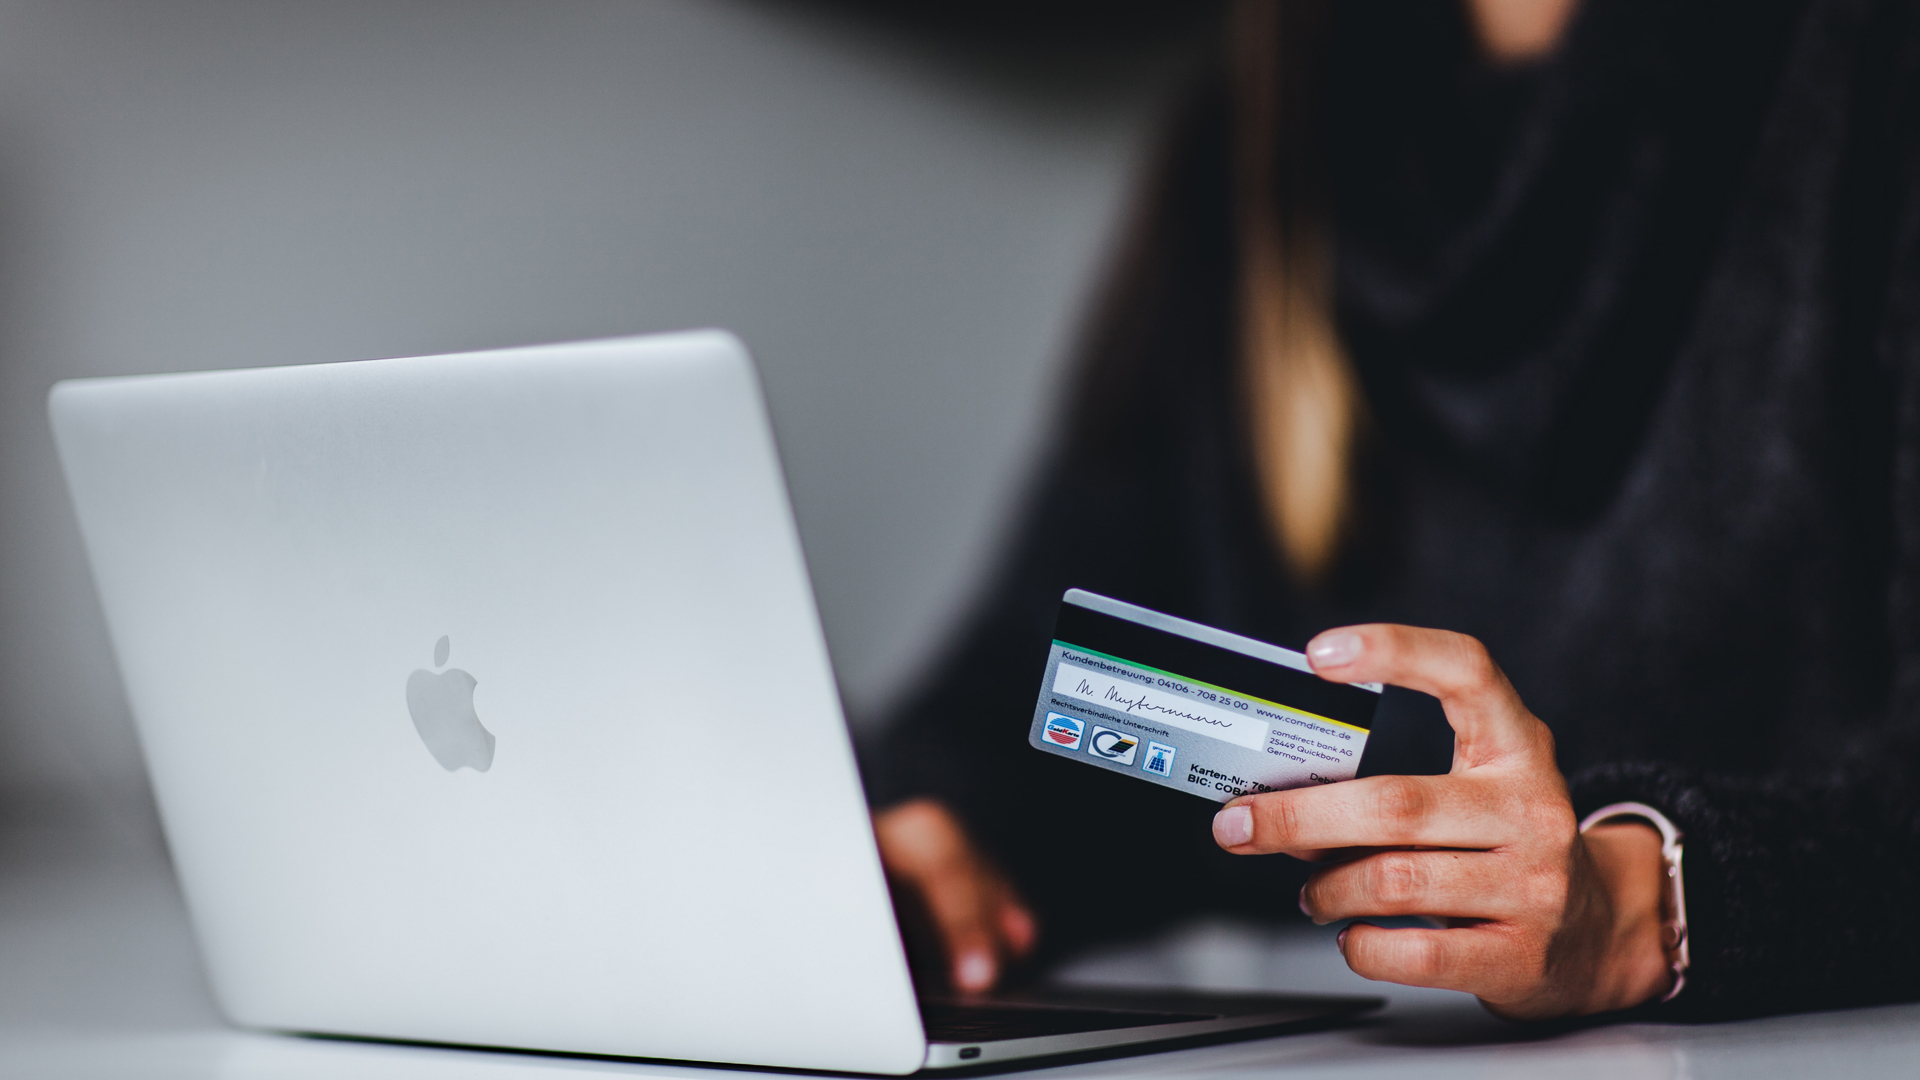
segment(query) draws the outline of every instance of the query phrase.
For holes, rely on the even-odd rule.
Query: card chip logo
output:
[[[1064,714],[1048,712],[1044,727],[1044,736],[1049,743],[1071,750],[1077,750],[1080,745],[1085,725],[1083,721]]]
[[[1143,771],[1167,777],[1172,776],[1172,765],[1177,751],[1174,747],[1157,742],[1149,742],[1142,766]]]
[[[1089,740],[1089,753],[1125,765],[1132,765],[1139,743],[1139,738],[1096,725]]]

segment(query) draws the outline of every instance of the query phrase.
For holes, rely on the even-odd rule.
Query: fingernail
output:
[[[1032,945],[1037,935],[1037,928],[1033,916],[1024,909],[1017,906],[1010,906],[1003,913],[1002,928],[1015,954],[1024,954]]]
[[[1217,843],[1223,847],[1235,847],[1249,842],[1253,835],[1253,822],[1250,808],[1243,805],[1229,807],[1217,813],[1213,821],[1212,830]]]
[[[1316,668],[1346,665],[1359,658],[1363,645],[1361,636],[1351,633],[1332,633],[1319,636],[1308,644],[1308,656]]]
[[[1350,927],[1343,927],[1336,937],[1336,946],[1343,956],[1345,952],[1345,941]]]
[[[969,952],[961,956],[955,964],[955,980],[960,989],[970,991],[982,991],[988,989],[993,983],[995,971],[994,960],[985,952]]]
[[[1312,919],[1312,913],[1309,908],[1306,899],[1306,891],[1304,885],[1299,893],[1298,904],[1302,913]]]

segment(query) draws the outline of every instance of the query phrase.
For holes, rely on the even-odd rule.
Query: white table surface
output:
[[[333,1042],[236,1031],[221,1023],[204,986],[177,891],[157,846],[131,826],[117,838],[16,829],[0,834],[0,1077],[95,1078],[482,1078],[504,1080],[628,1075],[703,1078],[745,1074],[723,1069]],[[1276,932],[1226,925],[1198,925],[1151,942],[1083,958],[1066,972],[1076,980],[1212,987],[1374,993],[1392,1001],[1374,1020],[1333,1030],[1029,1070],[1051,1078],[1174,1076],[1484,1077],[1741,1078],[1844,1076],[1851,1080],[1920,1076],[1920,1004],[1703,1026],[1613,1025],[1542,1037],[1491,1018],[1465,996],[1365,983],[1344,970],[1327,932]]]

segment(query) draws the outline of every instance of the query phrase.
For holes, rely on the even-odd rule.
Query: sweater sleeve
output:
[[[1642,801],[1664,812],[1684,834],[1684,867],[1691,959],[1687,987],[1676,999],[1650,1011],[1674,1019],[1709,1020],[1920,998],[1920,929],[1904,913],[1920,882],[1920,796],[1912,781],[1920,771],[1911,740],[1886,740],[1877,754],[1812,774],[1748,778],[1704,776],[1654,765],[1610,765],[1591,770],[1575,781],[1576,809],[1583,814],[1615,801]]]
[[[1583,814],[1613,801],[1641,801],[1662,810],[1685,834],[1684,867],[1692,962],[1684,993],[1649,1012],[1678,1019],[1715,1019],[1920,999],[1920,925],[1909,916],[1913,896],[1920,893],[1920,141],[1913,137],[1920,114],[1914,86],[1920,55],[1909,19],[1886,87],[1881,130],[1861,133],[1870,167],[1881,171],[1884,183],[1868,186],[1886,199],[1878,211],[1849,207],[1885,245],[1877,254],[1886,287],[1852,357],[1873,393],[1891,401],[1891,469],[1885,475],[1891,538],[1885,623],[1891,656],[1887,714],[1857,718],[1860,736],[1831,756],[1809,753],[1806,763],[1766,776],[1715,775],[1652,764],[1613,764],[1591,770],[1574,780],[1576,808]]]

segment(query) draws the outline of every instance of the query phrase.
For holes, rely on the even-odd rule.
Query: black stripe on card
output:
[[[1069,603],[1061,604],[1053,637],[1058,641],[1298,709],[1370,731],[1380,693],[1327,681],[1292,668]]]

